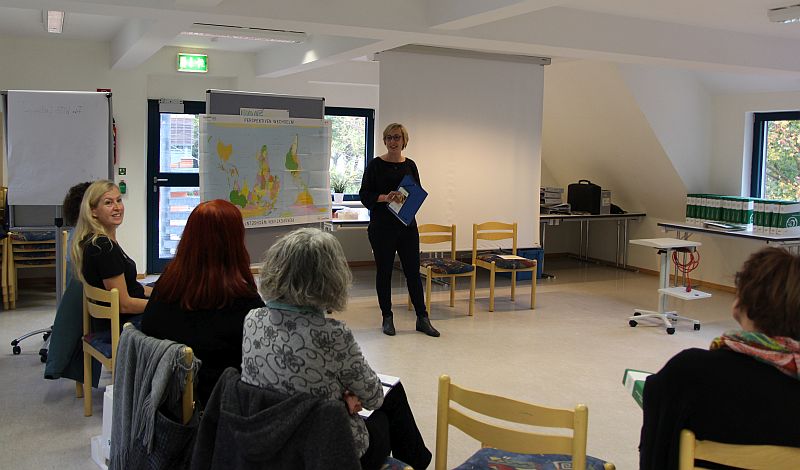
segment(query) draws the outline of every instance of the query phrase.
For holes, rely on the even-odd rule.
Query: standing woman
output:
[[[403,196],[397,189],[404,176],[411,175],[417,183],[421,185],[419,174],[415,162],[402,154],[409,140],[407,129],[400,123],[391,123],[383,130],[383,141],[387,148],[387,153],[373,159],[365,169],[359,194],[361,202],[370,210],[370,223],[368,229],[368,234],[376,265],[376,288],[379,304],[383,318],[382,327],[384,335],[394,336],[396,332],[393,322],[393,313],[391,309],[391,279],[395,255],[399,256],[406,280],[409,294],[417,315],[416,330],[434,337],[441,335],[431,324],[425,304],[421,279],[419,273],[420,254],[419,249],[419,235],[415,219],[407,227],[388,210],[388,202],[402,202]]]
[[[146,334],[161,339],[169,339],[192,347],[195,354],[203,363],[198,376],[198,398],[202,404],[207,403],[210,393],[223,371],[228,367],[240,369],[242,360],[242,337],[244,318],[250,310],[264,306],[250,270],[250,259],[245,247],[243,222],[240,211],[228,201],[218,199],[200,203],[189,216],[174,258],[168,265],[156,283],[142,319],[142,331]]]
[[[81,203],[79,218],[73,234],[70,252],[75,270],[81,281],[94,287],[109,290],[115,288],[119,290],[120,314],[139,314],[144,311],[151,288],[141,285],[137,280],[137,271],[135,262],[125,253],[117,241],[117,228],[122,224],[124,217],[124,206],[118,186],[111,181],[100,180],[93,183],[87,188]],[[131,320],[122,318],[122,322]]]

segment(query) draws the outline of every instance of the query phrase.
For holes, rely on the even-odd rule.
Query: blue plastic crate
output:
[[[540,248],[517,249],[517,255],[528,259],[537,260],[537,279],[542,279],[542,274],[544,255],[544,250]],[[523,280],[531,280],[531,272],[528,271],[516,273],[518,281]],[[510,273],[498,273],[499,276],[510,278]]]

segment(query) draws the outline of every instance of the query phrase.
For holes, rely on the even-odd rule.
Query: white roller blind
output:
[[[402,122],[409,130],[409,145],[403,153],[417,163],[422,184],[429,194],[417,217],[418,223],[457,224],[457,249],[470,250],[472,245],[472,224],[490,221],[517,222],[519,228],[518,247],[531,247],[539,242],[539,200],[542,114],[544,75],[542,65],[518,61],[396,51],[379,53],[380,73],[380,123],[376,131],[376,156],[385,153],[382,137],[382,129],[391,122]],[[481,241],[480,248],[510,247],[510,243]]]
[[[104,93],[82,92],[9,91],[7,99],[7,139],[8,197],[10,205],[60,205],[68,188],[80,182],[109,178],[109,152],[110,144],[108,96]]]

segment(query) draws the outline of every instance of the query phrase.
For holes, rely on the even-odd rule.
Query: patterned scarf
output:
[[[800,342],[789,337],[771,337],[761,333],[738,330],[731,330],[714,339],[710,346],[711,350],[726,348],[752,357],[760,361],[771,365],[777,368],[782,372],[800,381]]]

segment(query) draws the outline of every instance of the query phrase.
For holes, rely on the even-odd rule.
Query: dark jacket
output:
[[[676,355],[657,373],[647,378],[643,393],[643,423],[640,445],[640,468],[644,470],[659,469],[677,469],[680,430],[684,428],[694,431],[697,440],[710,440],[735,444],[767,444],[800,447],[800,381],[783,373],[773,366],[759,361],[749,356],[725,349],[711,351],[693,348],[685,350]]]
[[[83,304],[83,290],[82,283],[77,279],[70,277],[57,309],[50,339],[44,376],[47,379],[69,378],[82,384],[83,380],[82,326]],[[92,358],[92,386],[97,388],[101,372],[101,365],[96,359]]]
[[[361,468],[354,446],[345,403],[341,401],[320,399],[304,393],[289,395],[243,383],[239,372],[231,367],[224,371],[212,393],[202,419],[192,458],[192,469],[271,469],[357,470]]]

